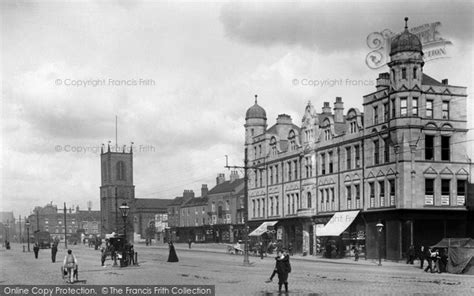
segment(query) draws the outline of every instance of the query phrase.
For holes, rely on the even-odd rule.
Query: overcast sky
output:
[[[280,113],[289,113],[299,126],[306,103],[310,99],[319,111],[324,100],[333,103],[336,96],[342,96],[347,110],[351,107],[361,108],[362,96],[374,91],[373,84],[379,72],[387,71],[387,67],[375,70],[366,66],[365,59],[370,50],[365,41],[369,34],[387,29],[397,33],[403,31],[405,15],[409,17],[409,27],[440,21],[440,35],[453,43],[447,48],[449,58],[427,62],[423,71],[436,79],[449,78],[450,84],[468,87],[468,109],[474,109],[472,92],[473,36],[473,4],[469,1],[444,3],[438,2],[333,2],[246,3],[242,2],[210,3],[121,1],[110,2],[2,1],[1,53],[2,85],[1,149],[2,153],[1,200],[0,211],[14,211],[15,216],[29,214],[35,206],[50,203],[86,208],[87,201],[92,201],[94,209],[99,210],[100,165],[100,144],[110,141],[115,145],[115,116],[118,115],[118,145],[134,144],[134,180],[137,198],[172,198],[191,188],[199,195],[201,183],[213,188],[216,174],[228,171],[224,169],[226,153],[232,165],[242,165],[245,112],[254,102],[254,93],[259,95],[259,104],[266,109],[269,127]],[[342,85],[310,87],[294,84],[294,80],[344,80]],[[129,80],[137,85],[114,85],[111,81]],[[346,80],[366,82],[358,85],[347,85]],[[473,127],[473,112],[469,111],[469,128]],[[90,81],[88,86],[71,85],[80,81]]]

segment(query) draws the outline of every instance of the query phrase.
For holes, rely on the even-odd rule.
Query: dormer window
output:
[[[274,137],[272,137],[270,141],[271,152],[272,156],[276,156],[278,153],[276,145],[276,138]]]
[[[295,135],[295,133],[292,129],[289,133],[288,139],[290,142],[290,148],[291,150],[295,150],[297,149]]]
[[[406,68],[402,68],[401,71],[402,69],[402,79],[406,79]]]

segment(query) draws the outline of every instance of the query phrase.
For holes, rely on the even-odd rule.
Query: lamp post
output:
[[[130,209],[126,202],[124,202],[119,208],[122,215],[123,220],[124,224],[124,234],[125,240],[122,246],[122,254],[120,267],[125,266],[126,266],[125,260],[127,251],[126,247],[125,247],[127,243],[126,223],[128,214]]]
[[[384,225],[380,222],[379,221],[376,225],[378,236],[378,250],[379,264],[377,265],[381,266],[382,265],[381,260],[381,255],[382,257],[381,250],[381,243],[382,233]]]
[[[125,240],[127,240],[126,225],[126,223],[128,215],[130,209],[126,202],[124,202],[119,208],[122,215],[122,216],[124,223],[124,232]]]
[[[28,252],[30,252],[30,238],[29,233],[30,223],[28,219],[27,219],[25,223],[25,225],[27,229],[27,240],[28,248]]]

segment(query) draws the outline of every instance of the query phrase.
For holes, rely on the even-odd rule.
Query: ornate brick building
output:
[[[313,254],[321,250],[316,244],[324,242],[316,233],[326,236],[330,232],[341,255],[347,255],[353,245],[365,250],[368,258],[376,258],[376,242],[378,238],[375,225],[380,221],[384,226],[381,235],[382,257],[396,260],[402,258],[409,246],[434,243],[443,237],[466,236],[468,210],[466,206],[467,190],[471,164],[467,156],[466,129],[466,88],[449,84],[447,79],[438,81],[423,72],[423,54],[420,40],[405,27],[404,31],[392,40],[388,73],[381,73],[377,80],[376,91],[363,97],[363,111],[350,107],[345,114],[343,99],[337,96],[332,111],[328,101],[323,104],[322,112],[318,113],[310,102],[306,105],[301,126],[293,124],[290,115],[280,114],[274,125],[267,129],[266,111],[256,103],[246,112],[245,143],[250,169],[248,204],[251,229],[266,221],[276,221],[277,237],[286,245],[292,244],[295,251]],[[332,217],[337,218],[350,211],[356,211],[355,219],[348,222],[340,233],[324,231],[325,225]]]

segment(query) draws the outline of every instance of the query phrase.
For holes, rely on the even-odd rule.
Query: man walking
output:
[[[407,259],[406,264],[414,264],[415,250],[413,245],[410,245],[410,246],[407,253]]]
[[[38,243],[35,243],[34,247],[33,248],[34,253],[35,257],[35,259],[38,259],[39,247]]]
[[[58,250],[57,247],[57,243],[55,243],[57,242],[53,243],[53,245],[51,249],[52,261],[54,264],[56,260],[56,255]]]

